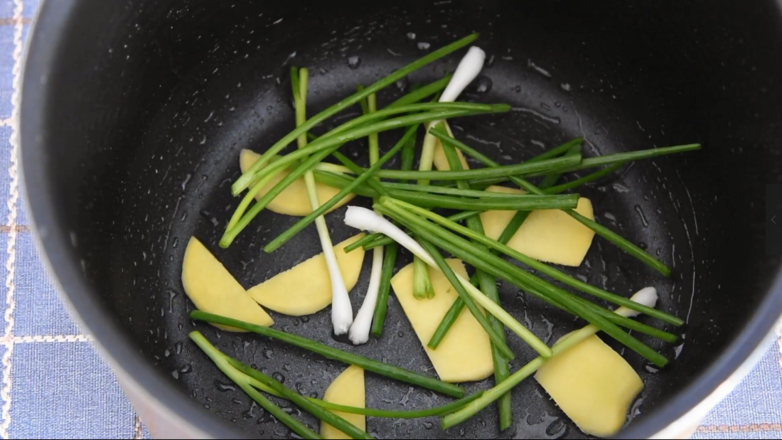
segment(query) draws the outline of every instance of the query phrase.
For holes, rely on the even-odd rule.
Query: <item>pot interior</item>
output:
[[[480,81],[463,96],[470,101],[512,104],[510,114],[454,120],[455,135],[503,164],[515,163],[577,136],[585,138],[584,153],[589,156],[695,142],[705,144],[701,152],[640,162],[581,191],[594,204],[597,220],[639,245],[674,269],[671,278],[663,277],[597,237],[582,267],[566,271],[627,297],[643,286],[655,286],[661,294],[661,308],[688,320],[685,329],[674,329],[649,320],[642,321],[682,335],[682,345],[670,346],[641,338],[675,361],[660,372],[631,352],[624,355],[645,381],[645,390],[630,414],[639,435],[652,432],[644,418],[670,403],[719,358],[756,313],[771,287],[781,260],[764,255],[764,185],[781,181],[782,157],[775,143],[781,133],[782,101],[779,11],[772,1],[710,4],[702,2],[499,2],[455,1],[345,4],[290,2],[133,1],[129,2],[79,2],[68,9],[44,83],[40,84],[40,160],[46,176],[29,189],[34,205],[48,205],[56,222],[44,240],[75,241],[66,258],[82,267],[91,290],[66,295],[88,295],[170,385],[159,393],[181,393],[200,406],[205,417],[253,436],[286,437],[291,433],[232,386],[186,336],[196,327],[223,351],[278,377],[302,393],[319,396],[344,366],[258,336],[223,333],[188,320],[193,306],[184,293],[179,276],[188,238],[197,236],[247,288],[320,251],[314,227],[270,256],[260,248],[297,220],[264,211],[227,251],[216,244],[238,200],[230,197],[229,184],[239,176],[238,154],[245,147],[261,152],[294,127],[288,73],[291,65],[310,67],[310,115],[435,49],[476,30],[489,59]],[[368,432],[379,437],[583,437],[532,379],[513,389],[515,427],[499,434],[493,408],[446,434],[434,422],[369,419]],[[329,309],[304,319],[273,314],[277,328],[417,371],[432,371],[420,344],[392,294],[384,337],[353,348],[331,338]],[[504,284],[500,287],[503,306],[549,342],[581,325]],[[367,407],[423,408],[445,403],[446,398],[368,374]],[[378,95],[383,105],[417,84],[431,81],[456,68],[458,54],[426,66]],[[344,207],[327,217],[335,243],[356,233],[340,224]],[[508,342],[517,355],[512,371],[534,356],[530,348],[512,336]],[[368,263],[351,298],[357,311],[368,281]],[[357,141],[344,148],[358,160],[366,160],[366,143]],[[381,148],[389,148],[399,134],[381,135]],[[354,107],[318,131],[359,112]],[[470,390],[489,387],[491,380],[466,386]],[[300,415],[312,427],[315,419]]]

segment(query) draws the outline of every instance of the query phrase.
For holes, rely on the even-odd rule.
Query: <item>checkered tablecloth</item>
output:
[[[121,390],[114,376],[91,347],[89,340],[70,319],[61,305],[45,270],[36,254],[20,195],[18,152],[18,132],[13,122],[18,113],[19,85],[23,47],[39,0],[0,0],[0,201],[0,257],[4,264],[0,265],[1,284],[0,309],[3,319],[0,325],[0,438],[144,438],[148,435]],[[710,414],[696,434],[696,438],[780,438],[782,434],[782,334],[779,339],[741,386]]]

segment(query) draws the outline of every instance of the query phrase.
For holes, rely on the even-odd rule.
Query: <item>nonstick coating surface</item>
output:
[[[192,307],[180,283],[182,257],[189,236],[199,237],[247,288],[319,252],[314,226],[270,256],[260,248],[297,220],[264,211],[227,251],[216,244],[238,200],[230,197],[229,184],[239,175],[238,154],[243,147],[262,152],[294,126],[287,75],[291,65],[310,67],[310,115],[424,54],[475,30],[483,33],[477,44],[488,52],[488,64],[480,83],[463,96],[470,101],[511,103],[510,114],[452,121],[456,136],[503,163],[514,163],[577,136],[584,137],[587,156],[691,142],[704,142],[703,152],[639,163],[580,192],[594,203],[597,219],[648,250],[674,269],[667,280],[597,237],[582,268],[566,271],[624,296],[651,284],[662,294],[661,308],[688,320],[680,347],[651,344],[676,361],[660,372],[632,353],[624,353],[647,385],[630,418],[654,412],[710,365],[751,317],[771,283],[780,260],[762,256],[762,187],[780,175],[780,152],[768,143],[780,132],[778,62],[756,43],[771,38],[778,49],[780,41],[766,2],[740,11],[718,8],[691,31],[688,20],[706,10],[706,4],[660,6],[594,2],[540,4],[440,2],[386,8],[301,5],[292,2],[180,3],[139,1],[126,9],[86,1],[73,11],[89,31],[60,42],[69,64],[47,78],[58,91],[45,109],[60,118],[45,135],[69,147],[45,152],[51,179],[44,188],[73,238],[73,252],[103,303],[143,353],[170,382],[212,414],[253,436],[288,437],[291,433],[233,387],[186,336],[198,328],[223,351],[276,376],[300,392],[318,397],[344,366],[260,337],[220,332],[187,319]],[[583,437],[533,381],[528,379],[514,390],[515,427],[499,434],[494,407],[443,435],[436,419],[409,421],[369,419],[368,432],[379,437]],[[331,338],[329,309],[304,319],[274,315],[275,327],[406,368],[435,374],[393,294],[384,336],[357,348]],[[510,285],[500,285],[503,307],[550,343],[581,324],[528,298]],[[447,398],[368,374],[367,407],[418,409],[444,404]],[[381,103],[389,102],[414,84],[429,82],[454,69],[461,52],[422,69],[380,94]],[[326,216],[335,243],[357,232],[341,224],[344,208]],[[517,356],[512,371],[534,356],[531,350],[512,335],[508,341]],[[357,311],[368,282],[368,263],[351,298]],[[366,144],[358,141],[345,150],[366,162]],[[381,135],[381,148],[388,148],[400,134]],[[337,123],[360,112],[355,107],[332,121]],[[492,386],[489,380],[466,386],[469,391]],[[310,416],[300,415],[312,427],[318,426]]]

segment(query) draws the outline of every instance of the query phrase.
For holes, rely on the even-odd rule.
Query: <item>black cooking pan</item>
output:
[[[578,1],[501,2],[497,1],[339,2],[257,1],[55,1],[44,2],[31,42],[24,77],[22,113],[22,157],[29,204],[40,242],[66,298],[128,386],[168,427],[186,435],[287,437],[289,431],[249,402],[186,337],[195,327],[229,354],[276,375],[301,392],[318,396],[344,366],[258,336],[227,334],[188,320],[192,308],[179,279],[185,242],[196,235],[248,287],[320,251],[314,227],[272,255],[263,254],[261,247],[296,219],[264,212],[228,251],[216,243],[238,200],[229,196],[229,183],[239,175],[238,154],[243,147],[262,152],[294,126],[287,72],[292,64],[311,68],[309,103],[312,114],[428,52],[476,30],[489,57],[483,79],[463,96],[469,101],[510,103],[516,111],[503,115],[454,121],[456,135],[504,164],[514,163],[578,135],[585,138],[585,155],[595,155],[692,142],[705,144],[701,152],[641,162],[580,192],[593,200],[598,220],[645,248],[674,269],[667,280],[598,237],[582,267],[571,272],[625,296],[648,284],[662,292],[661,308],[688,320],[682,335],[682,346],[652,345],[676,361],[659,372],[631,353],[624,354],[647,383],[624,436],[645,437],[681,426],[726,393],[756,357],[782,310],[780,258],[764,252],[764,196],[766,184],[782,183],[782,12],[775,1]],[[420,372],[432,369],[393,294],[384,337],[355,348],[330,338],[328,310],[305,319],[273,315],[278,328]],[[513,390],[516,425],[502,437],[582,437],[531,379]],[[491,408],[465,424],[443,434],[434,421],[369,420],[368,431],[380,437],[498,436],[496,412]],[[580,325],[502,285],[502,303],[516,318],[529,320],[538,336],[556,338]],[[368,406],[422,408],[445,402],[443,397],[368,375]],[[458,53],[424,68],[379,95],[385,104],[416,83],[429,82],[456,68]],[[341,224],[342,209],[327,217],[336,242],[354,233]],[[511,337],[515,369],[534,355],[528,347]],[[362,160],[367,146],[357,142],[345,148]],[[356,291],[363,292],[369,277],[365,272]],[[384,149],[398,133],[380,138]],[[490,386],[488,381],[468,386],[470,390]],[[363,294],[353,294],[354,310]]]

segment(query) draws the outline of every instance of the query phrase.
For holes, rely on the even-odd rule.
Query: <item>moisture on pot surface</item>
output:
[[[104,4],[88,10],[82,3],[44,8],[41,23],[58,13],[69,18],[45,81],[23,108],[42,129],[35,146],[24,150],[29,200],[47,253],[69,299],[108,352],[133,378],[201,432],[219,436],[226,429],[262,437],[562,437],[652,435],[692,408],[741,364],[764,337],[781,306],[771,290],[780,259],[763,253],[763,185],[778,179],[781,159],[771,141],[780,131],[782,89],[773,78],[782,68],[759,47],[743,47],[766,37],[778,48],[782,43],[766,2],[738,11],[677,4],[535,4],[455,2],[377,6],[304,5],[293,2],[179,3],[138,1],[132,10]],[[28,69],[36,69],[35,50],[45,31],[35,32]],[[691,17],[699,17],[703,32],[688,31]],[[66,29],[87,24],[89,31],[77,35]],[[742,62],[727,55],[742,50]]]

